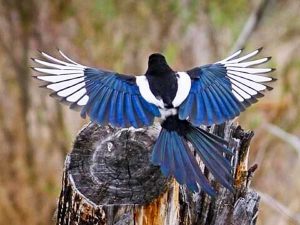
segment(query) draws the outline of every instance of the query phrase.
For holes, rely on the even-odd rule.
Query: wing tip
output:
[[[56,49],[60,55],[64,57],[65,59],[64,54],[60,48],[56,47]]]
[[[48,82],[44,84],[39,86],[39,88],[48,88],[46,87],[50,84]]]
[[[277,78],[269,77],[272,79],[271,82],[274,82],[278,80]]]
[[[31,77],[37,80],[42,80],[38,77],[40,76],[34,75],[31,76]]]
[[[240,53],[244,52],[245,48],[246,47],[242,47],[239,49]]]
[[[265,68],[270,70],[262,72],[261,73],[257,73],[257,75],[264,74],[272,73],[272,72],[276,71],[276,68]]]
[[[245,47],[242,47],[240,48],[236,51],[234,52],[240,54],[244,51]]]
[[[262,45],[261,47],[257,48],[258,53],[262,51],[263,49]]]
[[[256,98],[261,98],[265,96],[264,94],[258,91],[257,90],[257,94],[252,96]]]
[[[36,67],[30,66],[29,68],[34,71],[37,72],[39,72]]]
[[[39,49],[37,50],[43,57],[46,53],[45,52]]]
[[[77,102],[73,102],[75,103],[71,103],[69,107],[70,109],[76,111],[81,111],[79,110],[83,107],[79,105],[78,106]]]
[[[58,99],[60,101],[62,97],[58,95],[56,91],[54,91],[50,93],[49,94],[50,97]]]

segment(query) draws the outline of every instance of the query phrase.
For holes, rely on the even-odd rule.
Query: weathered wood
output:
[[[229,124],[212,127],[211,131],[229,140],[230,146],[235,149],[235,155],[233,159],[236,193],[231,193],[216,183],[201,162],[199,162],[205,173],[219,192],[218,196],[213,199],[203,193],[192,194],[184,187],[179,186],[172,178],[166,178],[161,175],[159,168],[150,164],[151,148],[159,132],[160,126],[155,126],[144,129],[116,129],[91,123],[83,128],[76,138],[72,152],[66,158],[61,194],[59,200],[57,214],[57,224],[97,224],[138,225],[175,225],[179,224],[188,225],[196,224],[203,225],[217,224],[248,225],[255,224],[258,212],[259,198],[258,194],[248,189],[252,175],[256,167],[252,167],[248,170],[248,159],[249,145],[254,132],[244,132],[240,127]]]

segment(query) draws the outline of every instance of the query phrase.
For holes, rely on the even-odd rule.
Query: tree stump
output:
[[[240,127],[229,123],[211,127],[210,131],[223,137],[229,141],[230,147],[234,149],[235,155],[233,159],[236,193],[231,193],[215,182],[199,159],[200,166],[219,193],[216,198],[212,198],[203,193],[191,193],[184,186],[180,186],[173,178],[165,178],[161,173],[159,167],[151,165],[150,161],[151,149],[159,133],[160,127],[159,125],[141,129],[118,129],[107,126],[100,126],[91,122],[81,130],[77,136],[72,151],[66,158],[61,191],[57,212],[57,224],[61,225],[70,224],[87,224],[92,225],[96,224],[121,225],[208,225],[215,224],[250,225],[255,224],[258,212],[259,198],[257,193],[248,189],[256,165],[248,169],[248,159],[249,145],[254,132],[246,132]]]

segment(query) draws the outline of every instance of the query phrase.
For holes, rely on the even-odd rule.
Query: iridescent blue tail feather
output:
[[[151,162],[155,165],[159,165],[163,174],[167,176],[173,175],[178,182],[183,185],[184,183],[191,191],[198,192],[200,188],[205,192],[212,196],[216,196],[216,192],[212,187],[208,180],[203,174],[197,161],[188,144],[190,142],[206,166],[218,182],[231,191],[233,191],[232,167],[228,158],[232,155],[232,152],[228,149],[226,141],[221,138],[206,131],[200,128],[193,127],[193,126],[185,120],[184,124],[188,126],[183,130],[179,131],[175,129],[170,130],[163,127],[153,149]],[[177,127],[183,127],[181,125]]]

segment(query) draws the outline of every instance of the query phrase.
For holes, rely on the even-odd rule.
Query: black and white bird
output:
[[[161,117],[161,131],[154,146],[151,159],[153,164],[160,166],[162,173],[166,176],[173,175],[180,184],[184,184],[192,191],[199,192],[199,187],[209,195],[217,194],[203,174],[187,142],[190,142],[206,166],[218,182],[228,189],[233,191],[232,167],[228,158],[233,155],[225,140],[198,127],[204,125],[220,124],[236,117],[249,106],[256,102],[258,98],[263,97],[263,91],[273,89],[266,84],[274,79],[263,75],[274,70],[270,68],[258,68],[254,66],[268,62],[270,58],[253,59],[261,50],[261,48],[241,57],[242,49],[236,52],[227,58],[212,64],[202,66],[183,72],[174,71],[167,63],[165,58],[162,54],[156,53],[149,56],[148,68],[144,75],[138,76],[126,75],[106,70],[88,67],[75,62],[59,50],[62,59],[57,59],[41,51],[42,59],[32,59],[42,67],[33,67],[34,70],[43,74],[35,77],[46,82],[43,86],[54,91],[49,95],[59,97],[61,102],[69,103],[71,109],[81,109],[81,117],[89,116],[92,121],[102,125],[107,124],[116,127],[133,127],[137,128],[152,125],[155,117]]]

